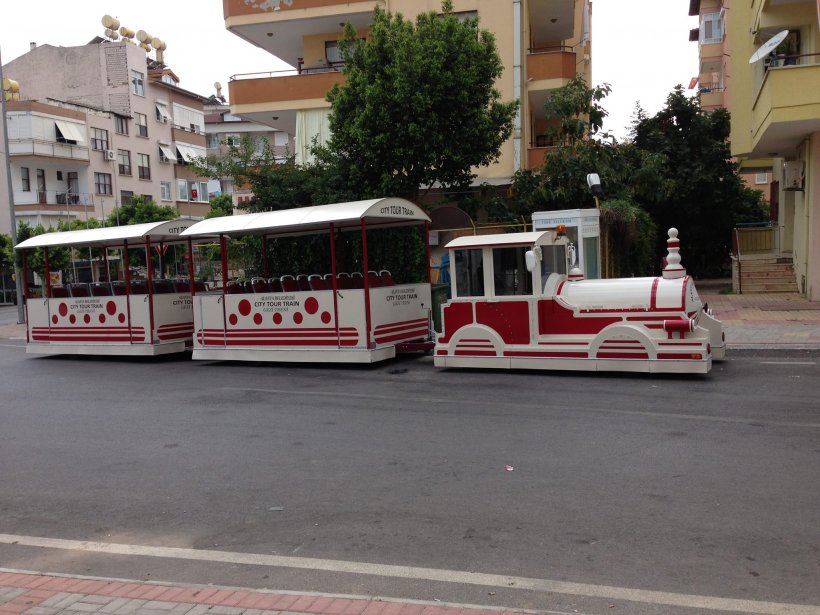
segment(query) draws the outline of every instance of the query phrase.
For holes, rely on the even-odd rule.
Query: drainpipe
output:
[[[521,39],[522,29],[522,7],[521,0],[513,0],[513,37],[514,41],[513,46],[513,68],[514,90],[513,98],[519,102],[519,107],[515,115],[513,136],[514,158],[513,162],[514,168],[514,172],[521,169],[522,144],[522,101],[521,97],[522,67]]]

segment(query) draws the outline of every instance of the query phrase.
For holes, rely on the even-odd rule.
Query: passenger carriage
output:
[[[222,261],[222,283],[220,289],[194,295],[193,359],[299,362],[330,362],[373,363],[394,357],[403,349],[433,347],[430,339],[431,293],[428,251],[424,281],[395,279],[393,273],[370,261],[368,255],[368,230],[415,226],[423,229],[425,246],[430,218],[414,203],[398,198],[377,199],[206,219],[190,227],[181,235],[198,240],[210,239],[219,242]],[[253,279],[242,282],[229,280],[228,246],[231,238],[255,236],[261,239],[265,256],[273,239],[310,235],[320,236],[327,243],[329,259],[322,270],[277,272],[266,271],[267,259],[262,255],[262,274]],[[337,247],[339,235],[352,233],[361,238],[360,269],[353,271],[340,269]]]
[[[150,356],[181,352],[191,345],[193,329],[192,294],[206,287],[189,279],[178,281],[157,278],[153,266],[145,266],[145,279],[134,279],[128,250],[137,249],[145,252],[145,264],[150,263],[154,248],[162,255],[171,244],[186,243],[188,248],[189,270],[193,269],[191,239],[180,239],[180,233],[192,223],[188,219],[179,219],[171,221],[41,234],[19,243],[15,248],[22,253],[24,289],[26,298],[27,353],[45,355],[63,354],[96,355]],[[49,272],[49,251],[59,248],[102,250],[104,280],[85,283],[53,284]],[[43,291],[41,297],[34,297],[28,285],[27,260],[30,250],[42,248],[44,261]],[[120,279],[111,281],[109,251],[121,249],[121,259],[114,268],[123,272]]]
[[[705,373],[726,354],[722,325],[702,303],[692,280],[681,265],[676,229],[669,230],[667,262],[660,277],[587,280],[574,264],[573,249],[559,228],[527,233],[461,237],[448,243],[452,299],[443,307],[443,330],[435,343],[434,364],[443,367],[499,368],[605,371]]]

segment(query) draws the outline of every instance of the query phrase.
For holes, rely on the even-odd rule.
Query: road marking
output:
[[[656,605],[766,615],[820,615],[820,606],[781,603],[639,589],[453,570],[347,561],[196,549],[84,541],[6,534],[0,534],[0,544],[8,544],[106,554],[166,558],[236,564],[300,569],[461,584],[562,594],[610,600],[621,600]]]
[[[0,344],[0,347],[9,348],[25,349],[25,345],[15,344],[17,345],[9,344]],[[12,339],[16,339],[14,338],[9,338]]]
[[[781,427],[820,429],[820,423],[811,423],[763,420],[750,417],[732,417],[678,413],[667,413],[633,410],[625,410],[572,406],[534,404],[523,402],[515,402],[515,408],[528,408],[538,410],[548,409],[575,412],[598,413],[631,416],[640,416],[656,418],[671,418],[696,421],[738,424],[750,424]],[[347,393],[335,391],[319,391],[311,389],[300,390],[263,388],[221,387],[226,391],[249,392],[293,396],[300,395],[313,397],[322,396],[337,398],[368,399],[396,402],[397,397],[362,393]],[[500,403],[496,400],[435,398],[412,397],[405,400],[431,405],[433,407],[448,404],[452,405],[456,404],[472,406],[486,406],[497,409]]]
[[[812,366],[817,365],[817,362],[811,361],[761,361],[760,364],[763,365],[791,365]]]

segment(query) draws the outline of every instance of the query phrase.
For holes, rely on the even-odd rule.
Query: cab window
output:
[[[484,292],[483,267],[483,253],[481,249],[454,250],[456,281],[456,292],[458,297],[483,296]]]
[[[532,274],[527,270],[525,258],[526,247],[502,247],[493,249],[493,268],[494,296],[533,295],[532,280]]]

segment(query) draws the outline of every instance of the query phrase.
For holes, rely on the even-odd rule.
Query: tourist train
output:
[[[433,292],[428,235],[430,218],[418,205],[395,197],[283,210],[212,218],[50,233],[29,238],[16,246],[23,256],[25,281],[26,256],[34,249],[42,249],[44,271],[49,271],[49,249],[70,248],[102,251],[101,281],[65,284],[44,274],[41,297],[26,289],[27,353],[45,354],[157,355],[192,350],[192,359],[324,363],[376,363],[405,352],[432,352],[437,367],[693,373],[709,373],[713,361],[726,357],[723,327],[701,300],[681,261],[677,231],[670,228],[665,266],[660,277],[584,280],[563,225],[538,231],[456,237],[445,246],[450,260],[442,278],[449,281],[447,297]],[[373,234],[385,229],[405,229],[423,236],[427,252],[420,280],[375,262]],[[311,271],[268,271],[268,256],[282,238],[311,237],[323,244],[324,268]],[[230,242],[254,237],[261,248],[259,274],[241,282],[229,278]],[[194,245],[213,245],[219,254],[219,280],[212,288],[195,278]],[[170,246],[182,246],[185,279],[169,280],[154,274],[153,264]],[[136,277],[133,259],[143,265],[144,273]]]

